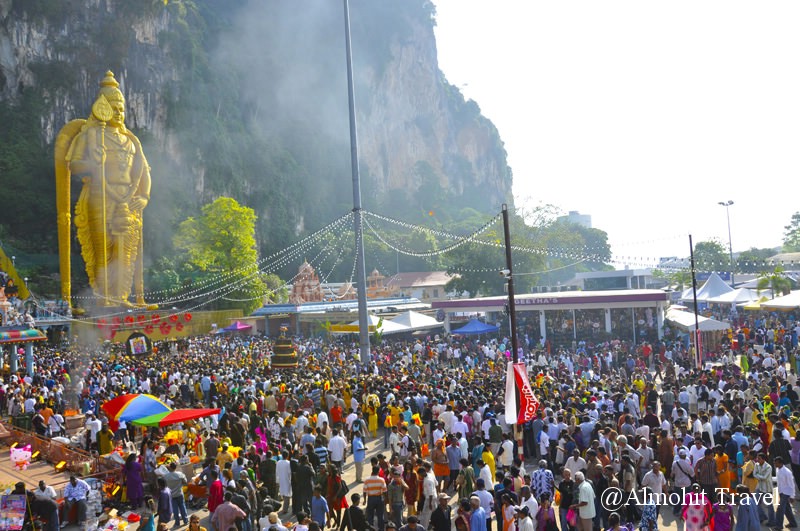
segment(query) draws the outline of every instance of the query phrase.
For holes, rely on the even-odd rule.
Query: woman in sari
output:
[[[717,445],[714,450],[716,454],[714,458],[718,477],[718,482],[719,488],[724,489],[724,492],[728,492],[730,488],[729,458],[721,445]]]
[[[511,498],[508,494],[504,494],[501,498],[502,529],[502,531],[515,531],[515,518],[516,508]]]
[[[142,466],[136,459],[137,455],[133,452],[129,454],[123,467],[123,478],[126,489],[126,493],[131,506],[135,509],[141,506],[144,497],[143,480]]]
[[[370,399],[367,408],[368,423],[368,427],[370,434],[373,439],[377,437],[378,421],[378,407],[376,401],[372,399],[370,394]]]
[[[460,459],[461,468],[456,479],[456,488],[458,493],[459,499],[468,499],[475,489],[475,476],[474,469],[469,464],[468,460],[465,458]]]

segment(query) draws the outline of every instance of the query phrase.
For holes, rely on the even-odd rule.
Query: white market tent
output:
[[[382,319],[370,313],[368,321],[368,326],[375,326],[378,332],[384,334],[389,334],[405,332],[409,331],[408,327],[402,325],[386,319],[380,320]],[[359,321],[357,320],[349,324],[353,326],[359,327]],[[359,333],[356,329],[353,333]]]
[[[390,322],[402,325],[407,328],[408,331],[414,331],[442,327],[444,324],[429,316],[418,312],[411,311],[407,311],[400,314],[390,321]]]
[[[697,290],[697,301],[708,302],[709,299],[718,297],[734,290],[730,286],[715,273],[712,273],[702,287]],[[681,300],[691,302],[693,301],[693,296],[691,288],[689,288],[682,293]]]
[[[682,330],[691,332],[695,330],[695,317],[694,313],[671,308],[666,311],[666,320],[672,323]],[[720,331],[728,330],[730,326],[729,324],[702,316],[698,316],[698,321],[701,332]]]
[[[790,310],[800,308],[800,290],[794,290],[790,294],[765,301],[761,303],[761,308],[764,309]]]
[[[724,294],[706,299],[706,302],[714,304],[732,304],[743,305],[760,299],[765,293],[769,296],[770,290],[765,290],[760,293],[756,289],[744,288],[738,288]]]

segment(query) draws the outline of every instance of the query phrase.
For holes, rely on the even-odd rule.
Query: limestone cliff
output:
[[[154,174],[154,197],[149,210],[150,254],[167,252],[171,226],[214,197],[228,194],[256,209],[259,216],[259,243],[264,250],[289,243],[304,231],[329,221],[352,207],[351,198],[342,8],[340,1],[214,0],[5,0],[0,0],[0,117],[9,135],[0,134],[0,186],[7,190],[24,185],[39,188],[35,213],[28,228],[49,242],[55,223],[47,159],[57,130],[69,120],[87,116],[104,70],[113,69],[128,100],[127,125],[143,139]],[[464,206],[493,213],[511,199],[511,174],[496,128],[445,79],[437,64],[434,5],[425,0],[352,0],[351,7],[361,165],[367,207],[394,217],[409,218],[429,209],[444,213],[446,219],[456,219]],[[15,214],[0,222],[8,230],[17,230]],[[29,144],[36,135],[40,146],[19,147],[20,138]]]

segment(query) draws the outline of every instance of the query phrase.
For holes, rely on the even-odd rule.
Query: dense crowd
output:
[[[613,341],[553,346],[523,341],[533,389],[542,406],[518,432],[505,416],[505,364],[509,357],[507,339],[473,340],[439,338],[378,345],[368,366],[359,362],[356,345],[319,339],[297,340],[300,364],[296,370],[273,371],[268,367],[272,344],[268,338],[215,336],[193,338],[143,358],[127,358],[116,352],[91,352],[81,348],[39,349],[34,377],[12,377],[0,390],[0,408],[12,415],[30,413],[35,431],[44,436],[63,436],[64,410],[78,407],[88,418],[81,443],[103,455],[130,441],[137,446],[122,468],[131,506],[154,516],[144,521],[189,525],[183,486],[192,482],[204,492],[214,529],[284,531],[281,518],[295,517],[297,529],[403,529],[466,530],[585,531],[633,526],[652,531],[666,514],[658,496],[681,492],[664,500],[690,531],[715,523],[715,531],[759,529],[762,521],[777,528],[795,523],[791,504],[800,481],[796,340],[795,326],[765,322],[764,338],[775,346],[769,350],[747,331],[735,353],[726,347],[707,355],[708,362],[699,369],[682,343]],[[151,393],[174,407],[219,407],[222,413],[184,427],[182,442],[164,439],[165,431],[112,425],[100,406],[112,397],[129,392]],[[204,464],[198,478],[186,478],[175,466],[155,479],[156,454],[162,441],[170,454],[200,456]],[[610,488],[624,493],[615,505],[600,503]],[[774,505],[756,494],[771,492],[775,476],[779,495]],[[348,485],[341,472],[352,464],[357,484]],[[744,498],[758,499],[751,513],[741,508]],[[367,444],[381,446],[377,455],[367,458]],[[685,493],[695,493],[694,503],[686,503]],[[643,503],[626,503],[633,494]]]

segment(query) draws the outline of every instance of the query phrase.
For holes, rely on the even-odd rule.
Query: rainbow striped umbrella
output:
[[[159,413],[131,421],[133,424],[142,426],[161,427],[168,426],[174,424],[179,424],[187,421],[205,417],[220,413],[221,409],[180,409]]]
[[[145,394],[124,394],[106,402],[101,406],[108,416],[110,420],[116,423],[121,421],[130,422],[148,416],[172,411],[168,405],[153,395]]]

